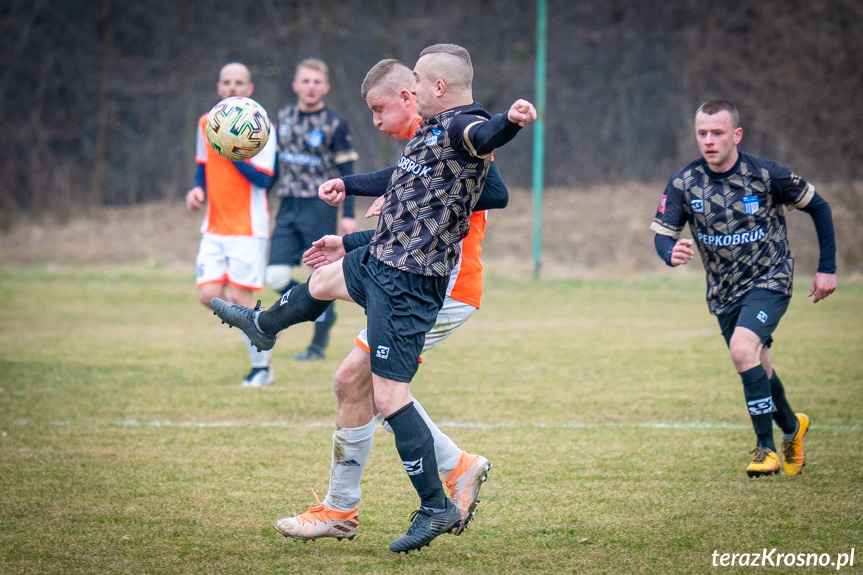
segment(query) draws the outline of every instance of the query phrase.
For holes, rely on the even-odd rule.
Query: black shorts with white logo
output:
[[[744,327],[757,334],[765,346],[770,347],[773,341],[772,335],[781,319],[787,310],[791,296],[770,290],[757,288],[746,293],[734,307],[727,312],[717,316],[723,336],[728,345],[736,327]]]
[[[417,371],[426,333],[435,325],[438,313],[444,302],[449,276],[423,276],[399,270],[379,261],[369,253],[369,246],[348,253],[343,261],[343,270],[347,289],[353,300],[365,309],[367,317],[367,331],[372,373],[388,379],[409,383]]]

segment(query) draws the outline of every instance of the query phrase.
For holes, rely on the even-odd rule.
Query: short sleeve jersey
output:
[[[468,138],[469,129],[488,120],[491,116],[476,104],[451,109],[423,122],[406,147],[391,178],[376,230],[370,244],[371,254],[385,264],[414,274],[430,276],[447,276],[459,261],[461,239],[468,234],[472,210],[478,199],[489,168],[491,155],[479,156]]]
[[[279,177],[274,189],[279,197],[316,198],[319,185],[327,180],[339,177],[338,164],[357,160],[359,156],[352,146],[351,137],[346,121],[326,107],[311,113],[302,112],[297,105],[292,105],[281,109],[278,113],[278,147]]]
[[[711,314],[718,315],[730,310],[751,289],[762,288],[789,295],[792,291],[793,267],[783,206],[789,209],[804,208],[816,193],[813,187],[788,168],[766,159],[740,152],[736,165],[723,175],[712,172],[701,157],[671,176],[650,229],[655,232],[677,239],[687,222],[700,253],[707,277],[707,301]]]
[[[270,219],[267,200],[266,190],[251,183],[235,168],[232,162],[218,154],[208,143],[205,133],[207,114],[199,118],[196,141],[196,162],[205,166],[208,202],[200,232],[224,235],[235,235],[268,238]],[[269,138],[263,149],[246,162],[251,164],[258,170],[271,176],[274,172],[276,148],[275,138]]]

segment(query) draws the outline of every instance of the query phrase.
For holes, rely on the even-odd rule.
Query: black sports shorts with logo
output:
[[[417,371],[426,333],[435,325],[438,313],[445,299],[449,276],[425,276],[399,270],[381,262],[371,255],[367,246],[350,252],[343,258],[343,270],[347,289],[352,299],[365,309],[367,317],[367,332],[372,373],[388,379],[409,383]]]
[[[728,345],[736,327],[745,327],[758,335],[764,345],[769,348],[773,341],[772,335],[786,311],[790,302],[791,296],[770,290],[758,288],[746,293],[737,304],[728,311],[717,316],[723,336]]]

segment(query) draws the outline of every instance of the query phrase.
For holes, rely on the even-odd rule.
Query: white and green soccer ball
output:
[[[235,96],[222,100],[212,108],[207,117],[205,130],[208,141],[215,151],[228,160],[241,161],[251,158],[263,149],[270,136],[271,126],[266,110],[257,102],[251,98]]]

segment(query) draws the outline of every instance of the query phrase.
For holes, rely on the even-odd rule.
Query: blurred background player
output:
[[[292,277],[293,267],[300,265],[302,255],[315,241],[325,235],[338,233],[338,208],[330,206],[318,198],[317,187],[326,180],[353,173],[353,164],[359,157],[353,148],[347,122],[325,105],[324,97],[330,90],[327,65],[318,59],[305,59],[296,67],[292,88],[297,96],[297,102],[278,111],[277,132],[278,154],[277,178],[274,188],[281,200],[272,235],[268,265],[266,271],[266,285],[282,295],[296,285]],[[323,359],[329,340],[329,333],[336,319],[334,303],[315,321],[313,339],[307,349],[294,356],[295,360],[305,361]],[[343,205],[341,225],[342,234],[356,231],[353,198]]]
[[[264,285],[269,219],[266,191],[272,180],[275,160],[275,138],[270,138],[261,152],[244,162],[233,162],[219,155],[208,143],[205,132],[206,113],[199,120],[197,127],[196,157],[197,165],[194,187],[186,193],[186,206],[191,211],[203,210],[206,200],[206,211],[201,228],[202,236],[196,260],[196,285],[200,302],[209,309],[213,297],[228,298],[241,305],[253,305],[253,291],[261,291]],[[232,96],[251,97],[254,88],[248,68],[240,63],[229,63],[221,69],[217,86],[218,96],[222,99]],[[242,382],[243,387],[257,387],[273,384],[274,377],[271,367],[271,351],[257,351],[244,334],[245,342],[252,368]],[[230,296],[226,296],[226,289],[230,289]]]
[[[771,359],[772,334],[788,307],[792,295],[793,260],[788,243],[784,209],[805,211],[813,218],[820,249],[819,265],[809,293],[815,303],[829,296],[836,288],[835,242],[831,210],[813,187],[789,169],[774,162],[737,150],[743,134],[736,106],[722,99],[704,102],[696,112],[695,129],[701,157],[671,176],[652,224],[657,252],[671,266],[686,265],[693,256],[693,242],[697,245],[707,276],[707,300],[710,312],[716,316],[734,364],[742,380],[745,398],[757,440],[747,472],[750,477],[775,474],[781,469],[773,437],[773,420],[783,431],[783,465],[786,475],[799,475],[805,463],[803,441],[810,425],[808,416],[792,411]],[[694,239],[678,239],[687,221]]]
[[[299,515],[279,520],[274,527],[286,537],[307,540],[325,537],[354,538],[358,529],[358,505],[361,495],[361,477],[372,447],[376,425],[368,341],[365,328],[356,338],[355,346],[342,363],[334,377],[334,388],[337,399],[337,428],[334,433],[328,493],[322,502]],[[437,323],[425,337],[424,352],[436,347],[479,309],[482,292],[481,246],[487,219],[487,211],[475,209],[471,215],[469,234],[462,240],[461,259],[451,276],[443,306],[438,314]],[[373,123],[381,132],[397,140],[408,138],[416,132],[422,120],[410,89],[413,82],[413,71],[399,60],[388,59],[378,63],[367,73],[360,92],[372,112]],[[433,438],[438,470],[444,479],[452,501],[458,507],[462,517],[461,532],[471,520],[478,501],[480,488],[492,466],[487,458],[460,449],[453,440],[438,428],[418,401],[412,396],[414,405],[428,426]],[[317,240],[305,254],[304,261],[313,268],[333,262],[370,241],[373,231],[340,236],[329,235]],[[478,207],[492,190],[494,203],[488,207],[504,208],[509,194],[496,168],[492,163]],[[367,216],[376,215],[383,198],[378,198]],[[378,413],[378,418],[387,430],[392,430]]]

